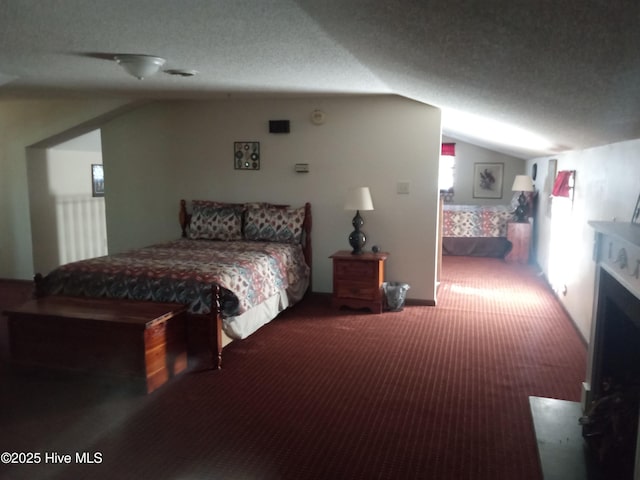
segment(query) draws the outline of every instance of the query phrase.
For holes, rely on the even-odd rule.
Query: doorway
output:
[[[34,272],[45,274],[62,264],[108,254],[105,206],[105,200],[100,191],[96,191],[94,180],[96,165],[102,165],[102,155],[100,129],[91,131],[57,144],[44,147],[29,147],[27,154],[27,164],[34,265]]]

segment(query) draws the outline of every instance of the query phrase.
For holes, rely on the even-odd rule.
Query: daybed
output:
[[[503,258],[511,249],[511,244],[507,239],[507,222],[513,218],[512,209],[508,206],[457,205],[445,204],[443,208],[442,251],[444,255],[452,255],[475,256]]]
[[[56,295],[93,297],[179,303],[187,306],[187,337],[190,365],[199,364],[205,355],[217,367],[221,367],[222,347],[233,340],[245,338],[274,318],[284,309],[300,300],[310,286],[311,250],[311,208],[309,203],[299,208],[267,204],[236,204],[205,201],[192,201],[192,213],[187,213],[187,201],[181,200],[180,208],[181,239],[117,254],[85,260],[61,266],[44,277],[38,275],[36,279],[37,296]]]

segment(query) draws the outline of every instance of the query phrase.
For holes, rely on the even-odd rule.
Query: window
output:
[[[455,143],[443,143],[441,147],[441,153],[439,165],[439,176],[438,183],[441,196],[444,196],[445,203],[453,200],[454,190],[455,168]]]

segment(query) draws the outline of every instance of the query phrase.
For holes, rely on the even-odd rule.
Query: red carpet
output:
[[[5,372],[2,377],[0,451],[100,452],[103,463],[87,465],[0,465],[0,478],[253,479],[402,479],[537,480],[541,478],[528,402],[529,395],[578,400],[586,366],[586,349],[562,309],[533,268],[507,265],[500,260],[447,256],[436,307],[406,307],[403,311],[374,315],[330,308],[327,296],[312,296],[245,340],[225,349],[223,371],[185,374],[148,397],[135,396],[110,384],[90,384],[81,378]]]

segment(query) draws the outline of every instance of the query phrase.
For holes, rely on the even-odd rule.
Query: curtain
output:
[[[441,155],[446,156],[455,156],[455,143],[442,143],[441,146]]]
[[[558,197],[570,197],[571,190],[573,187],[573,177],[576,171],[572,170],[565,171],[559,171],[556,178],[552,191],[552,195]]]

